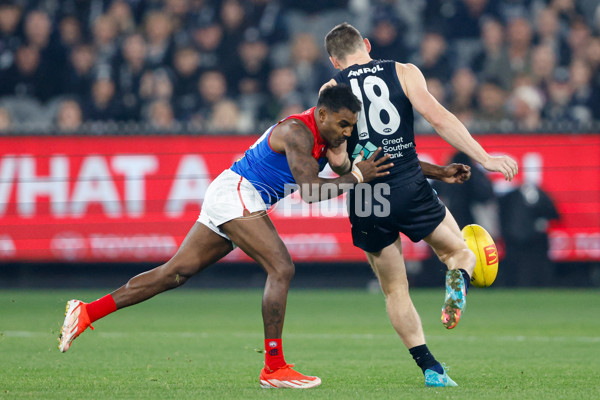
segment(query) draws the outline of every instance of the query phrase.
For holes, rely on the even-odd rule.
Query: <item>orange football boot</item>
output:
[[[306,376],[292,369],[293,364],[286,364],[286,365],[276,370],[272,370],[266,366],[262,369],[259,377],[260,383],[262,388],[288,388],[303,389],[312,388],[321,385],[321,379],[313,376]]]
[[[59,345],[58,347],[61,352],[65,352],[70,348],[72,341],[76,338],[89,326],[92,330],[94,329],[91,325],[89,315],[88,317],[86,306],[88,304],[81,301],[73,299],[67,302],[64,322],[59,335]]]

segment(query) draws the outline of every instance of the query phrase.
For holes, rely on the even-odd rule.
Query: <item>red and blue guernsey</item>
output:
[[[291,115],[272,126],[247,150],[242,158],[234,163],[230,169],[251,182],[261,196],[267,206],[275,203],[294,190],[292,186],[296,183],[291,171],[285,154],[279,153],[271,148],[269,138],[275,127],[284,121],[290,119],[297,119],[306,125],[313,134],[314,140],[312,155],[318,162],[320,171],[324,168],[327,162],[325,155],[327,147],[318,130],[314,115],[316,106],[299,114]]]

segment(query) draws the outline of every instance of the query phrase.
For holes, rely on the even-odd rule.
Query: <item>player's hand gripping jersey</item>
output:
[[[292,185],[296,183],[289,167],[286,155],[275,151],[270,147],[269,138],[274,128],[280,123],[289,119],[297,119],[303,122],[313,134],[314,140],[312,155],[319,163],[320,171],[324,168],[327,162],[325,156],[327,147],[318,130],[314,116],[315,106],[299,114],[292,115],[272,126],[247,150],[242,158],[234,163],[230,169],[248,180],[260,194],[266,205],[271,205],[282,199],[286,194],[286,185]]]

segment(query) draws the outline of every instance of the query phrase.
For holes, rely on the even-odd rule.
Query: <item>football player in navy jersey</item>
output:
[[[383,204],[374,196],[369,197],[356,189],[349,192],[349,210],[354,245],[364,250],[385,294],[388,314],[394,327],[415,360],[424,373],[426,386],[457,386],[441,365],[428,350],[419,316],[410,298],[399,232],[403,233],[414,242],[425,240],[448,269],[446,276],[446,295],[442,310],[442,322],[449,330],[456,326],[466,305],[466,295],[476,259],[465,243],[460,230],[451,214],[438,198],[428,182],[417,157],[413,126],[413,108],[421,114],[444,140],[482,165],[486,170],[501,172],[510,182],[518,171],[517,163],[508,156],[490,156],[473,138],[463,124],[428,92],[423,74],[415,65],[370,58],[370,43],[351,24],[343,23],[333,28],[325,37],[325,46],[334,67],[340,71],[322,89],[340,84],[347,84],[363,104],[351,137],[339,147],[330,149],[329,162],[333,170],[339,174],[348,173],[355,159],[383,156],[389,156],[394,165],[386,176],[370,181],[371,185],[384,184],[389,186],[384,199],[392,206],[384,216],[374,211]],[[374,153],[379,148],[383,148],[381,154]]]

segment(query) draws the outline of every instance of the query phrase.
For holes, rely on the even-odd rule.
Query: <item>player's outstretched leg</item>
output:
[[[64,353],[69,349],[72,343],[88,326],[93,329],[91,324],[119,309],[139,303],[167,290],[173,289],[182,285],[190,277],[222,258],[232,250],[231,242],[217,234],[201,223],[196,222],[191,229],[175,255],[165,264],[135,276],[119,289],[97,300],[87,303],[74,299],[67,302],[65,317],[59,337],[59,350]]]
[[[447,329],[451,329],[455,327],[459,321],[462,314],[466,306],[466,284],[461,271],[456,269],[447,271],[446,276],[446,295],[442,311],[441,319],[443,324]]]
[[[66,307],[65,318],[59,336],[59,345],[58,347],[61,352],[66,352],[70,347],[73,340],[79,336],[82,332],[86,330],[88,326],[92,329],[94,329],[91,325],[90,319],[87,312],[86,307],[87,304],[79,300],[74,299],[68,301]]]
[[[443,368],[443,373],[440,373],[432,369],[427,369],[424,371],[425,377],[425,385],[428,387],[454,387],[459,386],[449,377],[445,368]]]
[[[266,365],[261,371],[259,379],[260,379],[260,384],[262,388],[288,388],[303,389],[312,388],[321,385],[321,379],[317,377],[304,375],[296,371],[292,368],[294,364],[286,364],[286,365],[273,371],[269,369]]]

